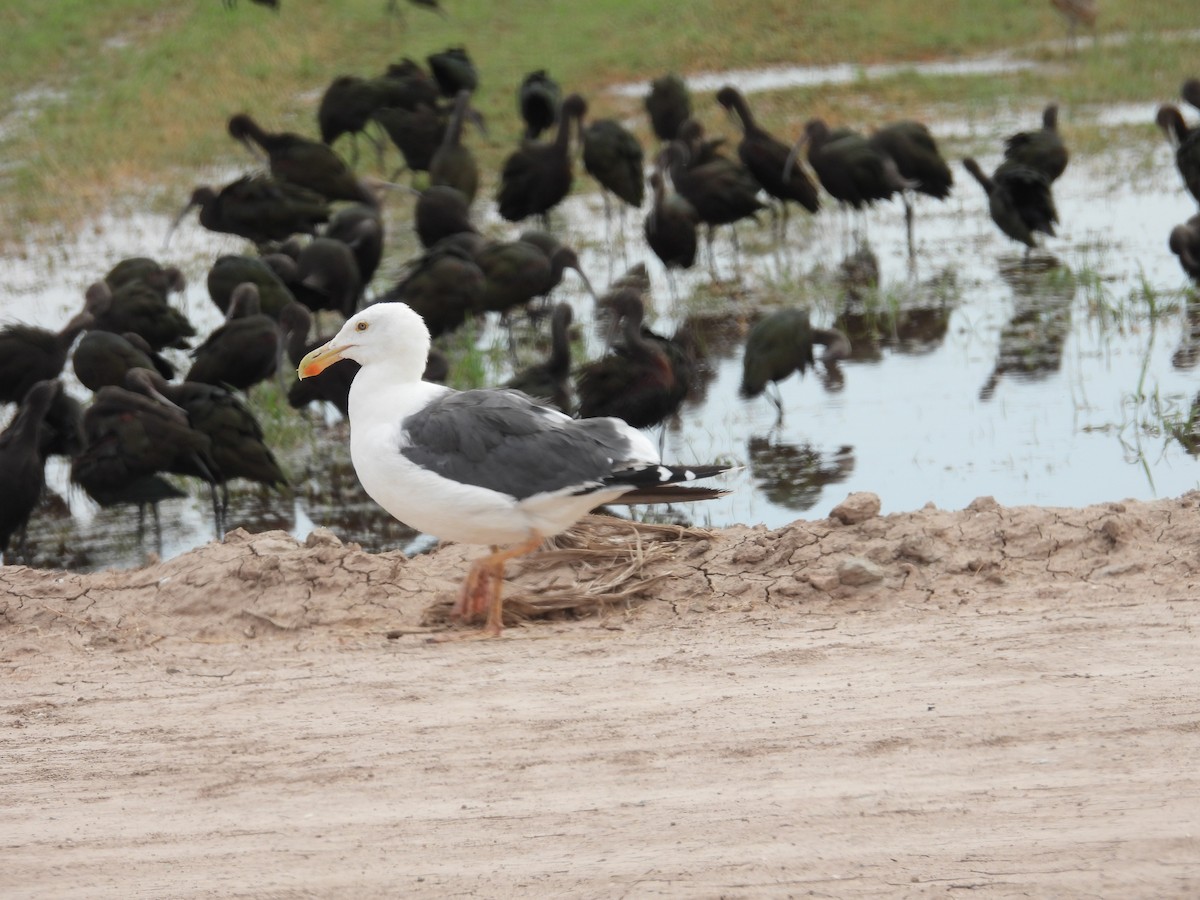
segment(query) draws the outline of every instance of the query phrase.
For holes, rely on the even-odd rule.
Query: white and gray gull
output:
[[[389,513],[411,527],[445,540],[492,545],[492,552],[472,565],[452,615],[467,623],[486,616],[482,636],[498,636],[502,627],[501,587],[505,562],[536,549],[545,539],[563,531],[594,508],[609,503],[651,503],[711,499],[724,491],[678,484],[727,472],[727,465],[671,466],[662,464],[653,443],[619,418],[573,419],[517,391],[501,389],[458,390],[421,380],[430,346],[430,334],[422,318],[402,302],[375,304],[351,317],[331,340],[306,355],[298,367],[299,378],[312,377],[343,357],[361,364],[348,396],[352,463],[366,492]]]

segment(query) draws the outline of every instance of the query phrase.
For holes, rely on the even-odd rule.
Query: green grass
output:
[[[478,104],[491,123],[491,139],[478,149],[485,172],[495,172],[520,133],[514,98],[516,85],[529,69],[545,68],[568,89],[585,93],[595,115],[639,116],[639,101],[602,92],[611,83],[646,80],[671,68],[685,73],[786,64],[870,63],[967,56],[1017,46],[1054,64],[1011,76],[933,78],[907,72],[882,80],[756,94],[752,102],[765,126],[789,136],[812,114],[861,125],[895,115],[964,114],[982,117],[1014,96],[1030,98],[1031,106],[1053,96],[1068,106],[1166,98],[1174,94],[1182,77],[1194,73],[1195,42],[1159,39],[1156,33],[1195,27],[1193,5],[1187,0],[1143,4],[1129,0],[1105,0],[1100,33],[1131,32],[1135,38],[1120,47],[1098,47],[1083,38],[1078,55],[1067,58],[1028,45],[1061,38],[1064,30],[1048,4],[1037,0],[988,0],[924,3],[913,0],[735,0],[682,3],[623,0],[552,4],[544,0],[447,0],[447,20],[407,5],[403,20],[385,15],[384,0],[283,0],[280,15],[245,1],[229,12],[216,0],[182,3],[163,0],[7,0],[0,14],[6,52],[0,55],[0,181],[4,235],[12,236],[30,224],[79,223],[118,195],[133,194],[164,209],[176,208],[207,169],[250,161],[224,133],[224,122],[234,111],[249,110],[269,128],[315,133],[315,106],[321,91],[338,73],[375,74],[402,55],[422,60],[429,52],[465,44],[482,72]],[[697,96],[698,109],[713,129],[730,130],[708,97]]]

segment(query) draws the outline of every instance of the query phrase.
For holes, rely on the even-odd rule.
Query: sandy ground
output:
[[[89,574],[0,569],[0,893],[5,897],[847,897],[880,896],[1186,897],[1200,895],[1200,494],[1175,500],[1069,509],[1003,508],[984,498],[959,513],[928,509],[856,522],[800,521],[777,531],[738,528],[710,534],[595,527],[573,545],[511,568],[509,591],[535,605],[578,609],[509,629],[499,641],[430,643],[419,623],[439,620],[476,548],[448,546],[421,558],[366,554],[319,531],[303,547],[284,534],[244,535],[138,571]]]

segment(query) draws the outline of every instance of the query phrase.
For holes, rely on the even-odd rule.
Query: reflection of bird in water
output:
[[[747,336],[743,360],[743,375],[740,390],[742,398],[750,399],[766,391],[768,397],[777,410],[779,421],[783,416],[783,403],[777,383],[797,371],[803,375],[808,367],[814,365],[813,344],[825,346],[822,362],[827,370],[835,370],[837,361],[849,357],[851,348],[849,340],[839,330],[812,328],[807,309],[787,308],[770,313],[756,323]]]
[[[852,447],[841,447],[832,454],[824,455],[810,444],[795,445],[760,436],[752,436],[748,444],[748,464],[757,487],[770,502],[789,510],[802,511],[812,508],[819,500],[824,486],[845,481],[854,470],[854,456]]]
[[[1023,380],[1033,380],[1047,377],[1061,369],[1064,343],[1071,325],[1071,306],[1076,290],[1075,280],[1070,277],[1047,279],[1044,271],[1034,275],[1021,266],[1000,273],[1014,289],[1014,308],[1012,317],[1001,330],[996,365],[980,391],[980,400],[991,399],[1001,375],[1015,373]]]
[[[727,469],[721,466],[672,467],[663,465],[650,442],[634,429],[615,419],[574,420],[513,390],[458,391],[419,381],[429,347],[429,336],[419,316],[401,304],[378,304],[351,317],[332,341],[305,357],[298,372],[304,378],[346,355],[362,364],[350,396],[351,453],[356,471],[367,492],[396,518],[442,539],[504,546],[473,564],[452,615],[465,623],[487,617],[481,636],[496,637],[503,627],[502,582],[506,562],[534,550],[547,538],[564,531],[593,508],[608,503],[707,499],[719,495],[719,490],[686,487],[676,482],[710,477]]]

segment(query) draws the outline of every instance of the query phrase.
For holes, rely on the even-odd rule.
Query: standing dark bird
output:
[[[326,144],[291,132],[267,132],[247,114],[241,113],[230,117],[227,127],[230,136],[243,143],[253,152],[256,146],[267,155],[271,174],[277,179],[316,192],[329,201],[344,200],[378,206],[378,200],[341,157]]]
[[[35,382],[25,394],[15,417],[0,435],[0,563],[4,563],[12,535],[24,530],[44,487],[45,459],[39,448],[42,423],[56,394],[61,393],[63,385],[55,379]]]
[[[469,202],[462,192],[448,185],[434,185],[421,192],[414,210],[414,227],[422,247],[430,248],[443,239],[452,235],[478,232],[470,219]]]
[[[1178,107],[1167,104],[1159,107],[1156,117],[1156,123],[1176,149],[1176,164],[1187,188],[1195,199],[1200,203],[1200,127],[1191,127],[1187,125]]]
[[[913,185],[901,177],[896,162],[882,153],[861,135],[848,129],[831,130],[823,120],[815,118],[807,121],[803,134],[787,160],[790,165],[799,149],[807,143],[808,159],[825,190],[839,202],[857,210],[881,200],[890,199],[895,193]]]
[[[478,70],[463,47],[453,47],[430,55],[425,59],[442,96],[453,99],[462,90],[472,93],[478,88]]]
[[[739,394],[746,399],[756,397],[769,387],[774,386],[774,392],[768,392],[768,397],[776,407],[780,420],[783,415],[783,403],[777,384],[795,371],[803,375],[808,367],[814,365],[813,344],[822,344],[826,348],[821,361],[827,366],[850,355],[851,344],[843,333],[834,329],[817,329],[812,327],[807,309],[787,308],[769,314],[755,324],[747,336],[743,359],[743,375]]]
[[[551,347],[549,356],[545,361],[528,367],[516,373],[505,383],[504,387],[521,391],[531,397],[545,401],[566,414],[570,412],[570,381],[571,355],[569,330],[573,316],[571,306],[561,302],[555,306],[551,315]]]
[[[1175,226],[1170,233],[1168,247],[1178,258],[1181,266],[1186,274],[1196,283],[1200,285],[1200,214],[1190,217],[1186,223]]]
[[[1095,28],[1098,16],[1098,7],[1097,0],[1050,0],[1051,4],[1064,19],[1067,25],[1069,45],[1073,53],[1076,47],[1076,37],[1078,29],[1082,27],[1088,29],[1095,36]]]
[[[280,9],[280,0],[251,0],[252,3],[265,6],[278,13]],[[231,10],[236,7],[236,0],[223,0],[224,7]]]
[[[152,350],[141,336],[131,332],[122,335],[104,331],[93,330],[85,333],[72,353],[72,363],[74,371],[81,384],[94,392],[105,386],[124,384],[125,373],[134,368],[149,368],[157,371],[166,379],[174,378],[174,370],[170,363]]]
[[[1181,84],[1180,91],[1180,96],[1188,103],[1196,109],[1200,109],[1200,79],[1194,78],[1188,78]]]
[[[228,314],[233,291],[240,284],[249,282],[257,285],[261,312],[277,319],[281,311],[296,299],[281,277],[262,258],[236,255],[223,255],[214,262],[207,275],[207,288],[211,299],[224,316]]]
[[[674,363],[663,342],[647,336],[643,331],[644,307],[638,290],[627,288],[608,296],[608,303],[617,315],[622,328],[623,341],[612,347],[606,355],[581,367],[576,382],[580,418],[614,416],[637,428],[651,427],[663,422],[679,409],[687,395],[687,373]]]
[[[234,288],[227,321],[211,333],[205,341],[191,353],[195,359],[184,380],[226,386],[244,391],[275,373],[280,356],[281,340],[278,322],[260,312],[258,290],[254,284],[247,283]]]
[[[385,75],[373,78],[365,78],[349,75],[338,76],[326,89],[319,103],[317,117],[322,142],[331,145],[345,133],[356,139],[359,133],[367,134],[382,154],[382,145],[369,135],[366,129],[376,111],[386,108],[414,109],[421,105],[435,106],[438,98],[438,87],[414,62],[406,59],[400,63],[390,65]],[[355,142],[352,158],[356,158],[357,146]]]
[[[463,123],[469,108],[471,93],[465,88],[458,93],[440,145],[432,155],[429,166],[430,186],[442,185],[454,188],[461,192],[470,204],[474,200],[478,189],[479,176],[478,165],[472,150],[461,142]]]
[[[370,283],[382,259],[385,231],[383,220],[378,208],[362,204],[355,204],[340,208],[332,217],[322,233],[324,237],[340,241],[350,248],[356,260],[364,290]]]
[[[484,277],[484,287],[479,307],[480,311],[504,312],[527,303],[535,298],[548,295],[560,282],[566,269],[574,269],[591,295],[595,296],[591,284],[581,267],[578,256],[572,248],[560,244],[548,254],[544,248],[526,239],[508,242],[493,242],[486,245],[476,253],[474,258]]]
[[[217,480],[210,439],[191,427],[183,410],[161,397],[147,396],[124,387],[108,386],[96,393],[84,416],[87,447],[71,463],[71,480],[82,487],[92,499],[103,507],[134,503],[139,509],[138,531],[141,535],[145,506],[152,506],[161,553],[161,534],[158,528],[157,505],[161,500],[186,497],[185,493],[161,477],[161,473],[172,473],[200,478],[211,486],[215,523],[219,512],[215,487]]]
[[[1049,180],[1044,173],[1009,161],[1002,162],[989,179],[973,158],[963,159],[963,165],[979,183],[989,197],[989,211],[993,220],[1003,233],[1031,249],[1036,246],[1035,233],[1040,232],[1053,237],[1058,219]]]
[[[327,221],[330,213],[327,201],[321,195],[307,189],[263,175],[250,175],[241,177],[218,190],[208,186],[197,187],[186,205],[172,224],[168,237],[192,208],[199,207],[199,223],[208,230],[241,236],[259,245],[274,241],[283,241],[295,234],[315,234],[318,225]]]
[[[645,188],[644,155],[641,145],[635,135],[615,120],[606,118],[591,121],[582,130],[581,137],[583,149],[582,155],[584,168],[601,185],[606,217],[606,232],[611,232],[611,216],[609,193],[615,194],[623,203],[639,209],[644,199]],[[620,206],[620,232],[624,234],[624,207]]]
[[[145,369],[134,369],[127,378],[125,386],[151,396],[161,395],[184,411],[192,429],[208,437],[210,444],[210,453],[221,495],[218,528],[222,532],[227,529],[228,482],[235,478],[242,478],[271,487],[287,484],[287,479],[273,453],[265,442],[262,429],[255,417],[230,391],[218,386],[187,381],[181,384],[169,384],[153,371]]]
[[[197,333],[183,313],[169,304],[164,295],[150,286],[144,280],[128,282],[114,290],[102,280],[87,287],[85,308],[94,318],[88,327],[120,334],[132,331],[145,339],[155,353],[168,346],[183,349],[188,347],[187,339]]]
[[[880,127],[869,137],[869,145],[893,160],[901,176],[914,185],[913,190],[940,200],[948,198],[953,182],[953,175],[927,126],[917,121],[903,120]],[[907,239],[910,257],[914,255],[913,228],[913,203],[906,189],[902,194],[905,210]]]
[[[294,278],[284,280],[294,297],[313,311],[326,310],[339,311],[346,319],[357,310],[363,287],[356,259],[350,247],[340,241],[318,236],[301,249],[295,261]]]
[[[160,292],[165,297],[170,291],[181,292],[186,288],[186,280],[182,272],[175,266],[163,266],[154,259],[146,257],[131,257],[123,259],[114,265],[104,277],[105,282],[111,290],[115,291],[134,281],[141,281]]]
[[[497,198],[500,216],[509,221],[517,222],[533,215],[546,216],[549,211],[566,197],[570,190],[573,178],[570,154],[570,128],[586,113],[586,103],[579,94],[571,94],[563,102],[555,138],[551,143],[528,142],[508,156],[501,174],[501,183]]]
[[[1058,104],[1051,103],[1043,110],[1043,126],[1040,130],[1018,132],[1005,139],[1004,159],[1032,168],[1043,173],[1052,183],[1060,177],[1068,164],[1069,154],[1057,128]]]
[[[738,146],[738,157],[767,194],[781,201],[783,213],[783,228],[786,229],[788,200],[797,202],[811,213],[819,211],[819,197],[817,187],[801,167],[794,167],[785,175],[784,168],[789,155],[789,147],[758,125],[744,96],[732,86],[724,86],[716,95],[717,102],[738,119],[744,136]]]
[[[644,103],[654,132],[660,141],[668,142],[680,137],[679,132],[680,125],[692,116],[692,105],[689,91],[682,77],[674,73],[669,73],[652,81],[650,91],[645,98]]]
[[[654,171],[650,177],[653,194],[653,205],[645,220],[644,231],[647,243],[669,271],[675,268],[687,269],[694,265],[698,245],[697,232],[698,214],[689,202],[673,190],[669,192],[662,172]]]
[[[422,104],[412,109],[397,106],[382,107],[371,114],[403,157],[404,167],[412,173],[428,172],[434,155],[444,141],[449,119],[447,112],[440,106]],[[393,178],[403,170],[397,170]]]
[[[456,329],[481,309],[485,286],[485,277],[471,250],[444,241],[439,243],[415,261],[397,284],[380,298],[379,302],[405,302],[424,320],[431,335],[436,336]]]
[[[561,103],[561,88],[543,69],[531,72],[526,75],[518,89],[517,96],[518,110],[526,125],[525,136],[527,140],[537,139],[542,132],[552,127],[558,120]]]
[[[34,384],[40,381],[56,379],[64,367],[71,347],[79,333],[95,324],[93,313],[87,308],[77,314],[58,332],[22,324],[10,324],[0,330],[0,403],[20,403]]]
[[[713,228],[722,225],[731,225],[744,218],[751,217],[766,207],[758,198],[759,186],[757,182],[745,167],[720,156],[700,165],[689,165],[689,151],[683,141],[675,140],[668,144],[660,154],[659,165],[668,171],[676,191],[693,206],[701,222],[706,224],[710,266],[715,278],[715,258],[713,254]],[[737,250],[737,237],[734,229],[733,238],[736,258]]]
[[[444,8],[440,5],[439,0],[408,0],[408,2],[417,7],[431,10],[443,18],[447,18],[447,14]],[[388,0],[386,10],[390,13],[399,15],[401,11],[399,5],[399,0]]]

